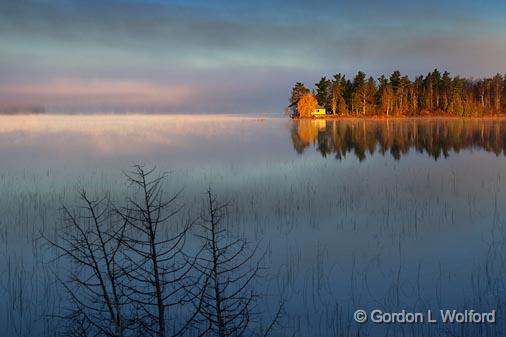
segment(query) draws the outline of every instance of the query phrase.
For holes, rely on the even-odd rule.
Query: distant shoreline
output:
[[[0,115],[6,116],[15,115],[41,115],[48,114],[45,112],[0,112]]]

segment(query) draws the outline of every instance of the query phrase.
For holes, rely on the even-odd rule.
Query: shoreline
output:
[[[403,116],[374,116],[376,115],[364,116],[341,115],[337,116],[331,115],[319,117],[292,117],[291,119],[295,121],[300,120],[375,120],[379,121],[396,120],[432,120],[436,119],[445,120],[463,120],[470,119],[468,120],[479,119],[506,119],[506,113],[504,114],[490,114],[479,116],[456,116],[434,115],[425,115]]]

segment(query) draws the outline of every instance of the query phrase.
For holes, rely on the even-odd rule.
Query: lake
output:
[[[219,199],[230,203],[228,225],[231,232],[258,245],[265,254],[264,263],[268,268],[256,286],[266,295],[255,309],[270,317],[279,298],[284,298],[285,306],[280,325],[272,336],[503,336],[506,326],[503,309],[506,271],[506,118],[460,119],[455,118],[367,120],[293,120],[269,115],[30,115],[26,116],[0,116],[0,324],[3,336],[54,336],[59,324],[58,314],[69,304],[56,277],[61,270],[53,252],[41,236],[56,238],[62,222],[61,205],[78,206],[78,190],[85,189],[92,195],[110,194],[115,201],[124,198],[128,189],[122,172],[138,163],[168,173],[165,189],[172,191],[182,190],[180,202],[197,214],[203,205],[206,189],[210,186]],[[357,309],[371,310],[424,312],[448,309],[498,312],[496,324],[379,324],[354,322],[353,315]]]

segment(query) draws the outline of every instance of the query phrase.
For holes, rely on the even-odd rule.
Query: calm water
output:
[[[0,120],[0,321],[4,336],[53,336],[56,322],[48,316],[59,311],[66,304],[52,274],[55,267],[39,236],[53,236],[60,222],[58,210],[62,203],[71,205],[76,202],[78,189],[83,187],[95,194],[109,192],[121,199],[126,189],[121,170],[139,162],[169,172],[168,189],[184,189],[182,200],[189,207],[200,206],[206,188],[211,185],[219,197],[233,204],[230,220],[234,232],[261,244],[268,253],[269,275],[260,286],[273,296],[266,300],[264,310],[269,313],[270,303],[283,294],[288,299],[282,327],[275,332],[277,336],[408,336],[502,336],[506,328],[504,305],[506,266],[506,156],[506,119],[462,120],[457,119],[366,121],[291,121],[284,118],[230,116],[2,116]],[[362,325],[353,322],[353,312],[359,308],[389,311],[454,309],[497,310],[497,323],[493,325],[480,324]]]

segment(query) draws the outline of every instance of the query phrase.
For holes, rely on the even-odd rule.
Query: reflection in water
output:
[[[478,119],[395,119],[390,120],[300,120],[293,123],[291,135],[293,145],[298,154],[302,154],[306,148],[313,144],[323,157],[333,153],[337,159],[343,159],[347,153],[353,152],[360,161],[365,160],[367,152],[372,155],[377,151],[383,155],[388,152],[397,160],[413,148],[422,153],[427,153],[436,160],[442,156],[447,157],[451,151],[458,153],[460,150],[477,148],[497,154],[506,153],[506,120]]]
[[[222,199],[231,203],[227,226],[234,236],[242,236],[266,249],[266,265],[271,267],[256,285],[259,293],[273,294],[255,309],[273,318],[278,296],[286,296],[286,310],[281,326],[272,336],[409,337],[459,336],[466,337],[503,337],[506,329],[504,293],[506,286],[506,156],[491,153],[503,154],[505,119],[472,119],[316,120],[296,121],[272,117],[261,121],[254,117],[223,116],[0,116],[0,304],[1,336],[55,337],[58,326],[53,319],[68,302],[55,283],[54,275],[69,276],[49,262],[55,257],[42,243],[41,234],[52,237],[61,232],[61,204],[80,206],[77,193],[83,187],[94,197],[108,195],[118,206],[131,195],[120,171],[137,162],[169,173],[167,192],[182,190],[180,202],[198,216],[203,194],[210,185]],[[497,310],[499,319],[495,325],[469,324],[431,324],[425,325],[355,324],[352,314],[359,308],[367,310],[380,309],[386,312],[450,309]],[[305,149],[314,145],[324,156],[333,154],[342,161],[320,159],[319,153]],[[450,153],[449,159],[436,161],[430,157],[441,158]],[[359,163],[355,156],[368,159]]]

